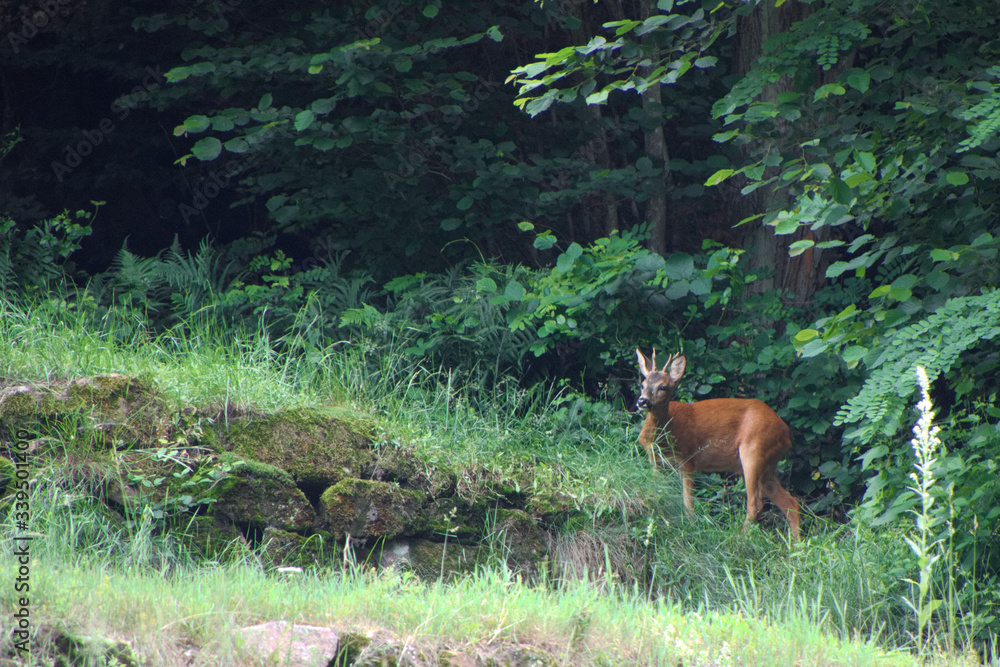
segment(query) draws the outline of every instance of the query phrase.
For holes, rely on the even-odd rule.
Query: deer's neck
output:
[[[671,418],[670,411],[671,403],[655,406],[648,411],[639,436],[640,443],[647,446],[652,445],[668,427]]]

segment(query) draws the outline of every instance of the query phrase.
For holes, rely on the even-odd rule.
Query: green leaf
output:
[[[850,205],[852,198],[852,192],[850,186],[838,177],[833,177],[828,180],[827,185],[827,192],[831,199],[837,203],[846,206]]]
[[[909,289],[916,285],[919,281],[919,277],[913,274],[905,274],[896,278],[892,283],[892,287],[903,289]]]
[[[470,209],[474,203],[475,199],[472,195],[467,195],[459,200],[456,205],[456,209],[463,211]]]
[[[832,95],[840,96],[845,94],[846,90],[839,84],[834,83],[821,86],[814,92],[814,102]]]
[[[326,151],[330,150],[335,147],[336,143],[332,138],[328,137],[316,137],[312,143],[313,147],[317,149],[322,151]]]
[[[690,291],[690,284],[685,280],[679,280],[670,283],[664,293],[664,295],[667,299],[674,300],[680,299],[688,295]]]
[[[804,239],[802,240],[796,241],[789,246],[789,256],[795,257],[815,245],[814,240]]]
[[[262,111],[270,108],[273,100],[273,97],[271,93],[264,93],[260,98],[258,102],[257,108]]]
[[[732,169],[721,169],[710,176],[705,183],[706,186],[713,186],[722,182],[736,172]]]
[[[476,282],[476,292],[492,294],[497,292],[498,288],[496,283],[491,277],[483,277]]]
[[[223,146],[229,151],[235,153],[243,153],[248,151],[250,147],[248,142],[243,137],[238,137],[224,142]]]
[[[222,148],[222,144],[220,140],[214,137],[207,137],[196,142],[192,148],[192,152],[200,161],[209,161],[215,159],[221,152]]]
[[[440,226],[443,230],[448,231],[452,231],[460,227],[463,221],[461,218],[452,217],[446,218],[441,221]]]
[[[210,127],[211,123],[210,119],[206,116],[202,115],[195,115],[186,119],[182,125],[175,129],[174,136],[182,136],[186,133],[198,133],[206,130]]]
[[[841,356],[844,361],[850,366],[861,360],[868,352],[867,348],[861,346],[853,345],[845,349]]]
[[[529,221],[522,221],[516,224],[521,231],[530,231],[534,229],[534,224]]]
[[[832,175],[832,171],[828,164],[820,162],[815,164],[811,165],[811,170],[815,176],[821,179],[829,179]]]
[[[890,286],[889,295],[890,298],[900,302],[907,301],[912,297],[912,293],[910,289],[904,287]]]
[[[686,253],[674,253],[665,260],[664,272],[667,277],[672,280],[687,280],[693,277],[695,273],[695,269],[693,257]]]
[[[871,466],[873,459],[881,458],[888,454],[888,448],[884,445],[877,445],[858,458],[862,465],[862,470],[866,470]]]
[[[436,17],[439,12],[439,7],[432,5],[426,5],[422,11],[422,14],[426,17],[432,19]]]
[[[533,247],[539,250],[546,250],[551,248],[556,244],[557,240],[555,236],[551,234],[552,233],[547,231],[538,235],[533,242]]]
[[[801,356],[805,358],[816,356],[824,352],[828,349],[828,342],[818,339],[816,339],[809,342],[799,350]]]
[[[950,184],[954,186],[962,186],[968,184],[970,180],[966,172],[958,170],[951,170],[945,176],[945,180]]]
[[[801,329],[793,338],[794,341],[801,343],[805,343],[819,336],[819,331],[815,329],[810,329]]]
[[[578,258],[582,255],[583,251],[582,247],[575,242],[569,246],[565,252],[558,257],[556,266],[557,270],[563,273],[569,272]]]
[[[877,165],[876,159],[872,153],[859,151],[855,153],[855,160],[869,173],[875,173]]]
[[[775,226],[775,234],[780,235],[785,235],[793,233],[798,229],[800,223],[798,219],[793,217],[789,217],[780,220]]]
[[[505,296],[514,301],[519,301],[523,299],[526,293],[525,289],[518,281],[511,281],[506,286],[504,290],[504,296]]]
[[[211,123],[213,131],[221,131],[223,132],[232,130],[235,126],[233,120],[225,116],[217,116],[212,119],[212,123]]]
[[[847,262],[837,261],[830,265],[825,272],[825,276],[828,278],[836,278],[849,269]]]
[[[852,70],[847,75],[847,84],[854,88],[863,94],[867,92],[870,86],[871,81],[871,77],[866,71],[860,70]]]
[[[313,124],[315,116],[312,110],[307,109],[298,113],[295,117],[294,122],[294,126],[297,131],[303,131]]]

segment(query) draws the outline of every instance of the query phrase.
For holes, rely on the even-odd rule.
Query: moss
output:
[[[155,385],[127,375],[108,374],[43,385],[37,387],[17,386],[8,387],[0,391],[0,422],[11,421],[22,425],[27,421],[50,422],[55,418],[81,414],[89,415],[100,430],[111,432],[114,437],[132,441],[155,438],[164,426],[161,422],[162,406],[158,400]]]
[[[72,409],[86,408],[92,406],[114,406],[125,401],[133,405],[145,405],[153,401],[155,392],[153,385],[149,385],[132,376],[117,374],[104,374],[86,378],[73,379],[66,387],[65,394],[68,406]]]
[[[539,491],[529,496],[526,502],[526,509],[530,514],[548,522],[553,521],[559,515],[579,513],[576,503],[570,496],[554,491]]]
[[[474,571],[477,565],[484,562],[486,554],[484,549],[478,546],[462,545],[456,539],[445,542],[437,542],[424,539],[404,539],[389,544],[381,549],[379,560],[381,566],[405,569],[425,580],[437,580],[444,574],[447,579],[454,579]]]
[[[522,510],[510,509],[497,509],[492,527],[493,535],[502,540],[504,552],[502,555],[511,567],[533,577],[541,571],[548,556],[548,541],[546,532],[539,527],[533,517]]]
[[[372,644],[371,639],[364,633],[347,631],[340,633],[337,651],[337,654],[331,664],[340,665],[354,665],[359,655]]]
[[[422,461],[408,448],[394,444],[380,448],[377,453],[377,458],[371,477],[379,481],[396,482],[404,486],[425,491],[433,497],[451,496],[457,487],[457,476],[452,472],[428,465]]]
[[[250,459],[241,461],[232,468],[232,475],[242,475],[251,476],[262,479],[270,479],[288,485],[294,485],[295,483],[291,475],[287,472],[275,466]]]
[[[327,486],[347,477],[369,476],[374,467],[375,456],[367,436],[371,428],[358,425],[366,423],[359,417],[349,421],[344,419],[343,410],[321,409],[301,409],[282,412],[264,418],[238,422],[227,431],[219,430],[220,447],[239,456],[269,464],[286,471],[299,483]]]
[[[6,421],[21,420],[28,417],[39,415],[40,407],[44,394],[25,386],[11,386],[0,391],[0,420]],[[41,414],[48,414],[49,410],[44,410]]]
[[[317,535],[307,537],[269,526],[264,532],[261,542],[261,553],[274,567],[289,566],[309,567],[314,566],[328,567],[340,563],[342,556],[342,550],[333,540]]]
[[[354,479],[345,479],[325,490],[320,499],[318,527],[328,530],[339,540],[349,534],[353,537],[389,537],[400,534],[416,535],[426,530],[427,523],[420,511],[426,494],[416,491],[404,490],[395,485],[383,482]]]
[[[456,496],[437,499],[424,511],[427,534],[437,537],[449,536],[465,539],[477,539],[482,537],[488,513],[492,503],[484,498],[477,502],[468,501]]]
[[[137,667],[140,663],[129,642],[95,635],[82,635],[67,631],[52,631],[52,641],[58,651],[54,664],[59,665],[81,665],[88,664],[128,667]]]
[[[209,559],[215,559],[222,555],[234,542],[242,541],[242,535],[231,523],[216,517],[206,516],[197,516],[187,522],[180,531],[187,539],[193,548]]]
[[[15,475],[16,467],[12,461],[4,457],[0,457],[0,497],[3,497],[5,491],[8,485]]]
[[[215,506],[215,512],[237,524],[246,524],[255,528],[275,527],[290,531],[305,531],[311,529],[315,519],[315,511],[302,491],[293,484],[287,474],[271,466],[264,467],[255,463],[256,468],[266,474],[260,475],[249,472],[249,467],[227,478],[227,488],[219,497]]]

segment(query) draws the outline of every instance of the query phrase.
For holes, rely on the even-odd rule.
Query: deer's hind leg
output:
[[[762,487],[763,493],[784,512],[793,538],[798,539],[800,535],[800,514],[799,503],[796,498],[786,491],[777,479],[773,471],[763,480]]]

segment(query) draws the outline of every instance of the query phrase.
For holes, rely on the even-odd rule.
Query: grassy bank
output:
[[[532,465],[535,482],[577,506],[604,547],[605,571],[619,571],[617,560],[643,563],[646,571],[632,580],[544,581],[529,585],[501,565],[487,566],[452,584],[417,581],[404,573],[374,574],[362,566],[285,576],[275,573],[239,544],[216,563],[197,562],[185,549],[183,531],[165,532],[155,516],[139,513],[124,524],[109,515],[93,497],[115,473],[113,463],[80,450],[72,428],[49,434],[66,452],[65,460],[32,472],[32,610],[37,643],[44,645],[45,627],[128,640],[152,664],[239,664],[235,629],[271,619],[383,632],[430,656],[444,650],[474,653],[514,644],[543,648],[561,664],[769,665],[964,664],[947,646],[961,646],[963,638],[933,624],[915,641],[910,580],[920,575],[899,529],[833,526],[813,517],[801,544],[787,544],[782,521],[742,531],[742,498],[737,490],[700,504],[713,515],[687,519],[680,510],[676,477],[652,471],[636,447],[638,422],[621,411],[552,386],[524,390],[511,380],[479,387],[477,380],[422,366],[398,351],[341,344],[316,349],[293,341],[272,341],[261,331],[231,332],[207,321],[153,334],[125,309],[101,312],[54,302],[31,309],[0,304],[0,374],[9,385],[116,372],[154,380],[168,403],[265,412],[301,406],[338,405],[372,416],[387,441],[407,446],[426,466],[445,466],[468,474],[515,480],[521,467]],[[5,546],[17,529],[9,503],[0,529]],[[0,599],[5,610],[17,604],[12,586],[3,585]],[[18,566],[5,558],[0,579],[12,582]],[[569,552],[588,532],[575,530],[561,547]],[[616,553],[613,544],[632,545],[632,553]]]
[[[432,656],[447,650],[469,655],[486,654],[512,644],[542,649],[566,665],[913,665],[913,656],[905,652],[890,653],[861,638],[844,640],[830,636],[807,610],[791,611],[782,622],[771,622],[729,610],[691,610],[670,601],[648,599],[643,592],[625,589],[603,590],[585,583],[569,583],[561,587],[525,586],[509,573],[485,570],[451,585],[425,583],[394,573],[380,575],[317,573],[290,577],[266,573],[251,563],[216,567],[181,568],[165,574],[151,570],[118,570],[86,558],[74,563],[39,560],[32,566],[35,618],[38,623],[71,626],[77,634],[125,639],[152,664],[163,666],[241,664],[238,628],[276,619],[362,632],[377,631],[410,647],[411,656]],[[10,580],[13,571],[5,566],[2,579]]]

